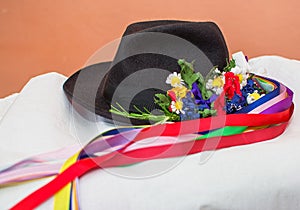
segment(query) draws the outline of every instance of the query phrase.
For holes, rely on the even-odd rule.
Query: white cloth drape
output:
[[[264,56],[250,60],[250,65],[259,72],[284,83],[295,92],[295,112],[292,120],[286,131],[278,138],[268,141],[254,144],[223,149],[213,152],[206,152],[182,158],[176,158],[150,161],[127,167],[123,167],[106,170],[97,170],[89,173],[80,179],[80,200],[82,209],[106,209],[113,210],[117,209],[162,210],[168,209],[177,210],[197,209],[210,210],[228,209],[232,210],[277,209],[300,209],[300,112],[298,108],[300,101],[299,97],[300,89],[300,62],[276,56]],[[0,167],[8,165],[27,157],[76,144],[84,144],[100,132],[112,126],[100,120],[96,123],[85,120],[74,112],[65,97],[62,89],[62,85],[66,77],[56,73],[49,73],[31,79],[21,92],[0,100]],[[52,179],[48,178],[18,185],[5,187],[0,189],[0,209],[7,209],[21,199]],[[51,199],[38,207],[42,209],[51,209],[53,205]]]

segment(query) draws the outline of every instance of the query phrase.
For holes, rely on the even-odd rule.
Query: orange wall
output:
[[[229,48],[231,52],[242,49],[249,57],[272,54],[279,55],[300,60],[300,17],[299,12],[300,0],[191,0],[186,0],[181,2],[173,0],[139,0],[123,1],[112,0],[106,1],[92,0],[0,0],[0,73],[0,98],[15,92],[20,91],[23,85],[33,76],[52,71],[56,71],[68,75],[80,68],[93,53],[102,46],[111,41],[121,36],[127,24],[135,21],[144,20],[160,19],[209,20],[215,21],[223,31]]]

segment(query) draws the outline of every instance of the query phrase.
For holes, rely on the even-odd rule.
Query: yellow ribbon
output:
[[[77,203],[76,188],[76,184],[74,180],[71,184],[71,182],[55,194],[54,199],[54,210],[69,210],[70,206],[70,196],[71,188],[73,185],[72,195],[73,199],[71,200],[74,202],[73,205],[75,208],[73,209],[78,209]],[[63,165],[60,170],[60,174],[61,173],[76,162],[80,153],[80,151],[79,151],[67,160]]]

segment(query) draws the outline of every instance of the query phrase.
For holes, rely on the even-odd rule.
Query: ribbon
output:
[[[242,145],[266,140],[274,138],[282,133],[285,129],[288,123],[287,122],[280,125],[256,131],[244,133],[233,136],[216,137],[211,138],[203,141],[194,141],[172,145],[168,145],[157,147],[147,148],[126,152],[122,150],[119,152],[114,152],[95,158],[88,158],[78,161],[67,169],[53,180],[24,199],[13,207],[12,210],[23,209],[32,209],[38,206],[42,202],[46,200],[68,183],[76,178],[81,176],[87,172],[98,167],[101,168],[112,167],[136,163],[152,159],[174,157],[182,155],[193,154],[202,151],[207,140],[213,141],[218,140],[219,142],[216,149],[232,146]],[[207,150],[216,148],[206,148]],[[187,148],[192,148],[188,150],[184,150]],[[292,109],[290,113],[292,115]]]
[[[69,208],[71,200],[70,199],[66,199],[66,197],[65,195],[69,193],[71,191],[72,194],[72,185],[75,183],[71,182],[73,183],[69,183],[56,194],[55,193],[54,200],[54,210],[70,209]],[[81,152],[79,152],[75,154],[70,158],[68,159],[62,167],[60,171],[61,172],[65,171],[65,170],[76,162],[80,153]],[[66,201],[68,202],[65,202]]]
[[[253,129],[246,127],[248,126],[233,127],[228,126],[223,129],[219,129],[215,131],[214,131],[195,139],[203,139],[208,138],[208,136],[209,134],[209,137],[218,136],[226,136],[233,135],[239,133],[241,133],[247,129],[247,131],[253,131]],[[285,86],[282,85],[281,88],[282,88],[281,92],[281,96],[285,96],[286,94],[285,95],[283,94],[286,90]],[[290,102],[287,106],[287,103],[284,107],[283,103],[280,107],[284,109],[288,108],[291,104]],[[272,100],[272,103],[269,103],[267,106],[263,106],[265,107],[264,109],[272,104],[275,104],[274,100]],[[277,102],[278,101],[280,101],[284,98],[282,97],[276,97]],[[265,126],[262,128],[266,128],[268,126]],[[252,113],[256,111],[259,111],[257,110],[253,111],[252,112]],[[273,111],[276,111],[274,108]],[[256,129],[258,128],[254,128],[254,130]],[[260,111],[262,110],[261,108]],[[157,147],[157,142],[156,145]],[[291,93],[290,95],[292,95]]]
[[[123,138],[117,139],[117,135],[106,139],[108,143],[107,147],[97,148],[98,141],[91,142],[80,154],[79,160],[61,173],[51,182],[32,194],[16,205],[13,209],[19,209],[22,207],[34,208],[64,186],[88,171],[98,167],[103,168],[130,164],[158,158],[173,157],[189,154],[193,154],[202,151],[252,143],[273,138],[281,134],[286,127],[288,122],[292,115],[294,107],[292,104],[293,92],[287,88],[284,96],[284,86],[278,85],[272,92],[277,89],[279,94],[270,97],[273,102],[263,111],[267,114],[235,114],[227,115],[225,120],[223,116],[213,117],[169,124],[153,126],[145,128],[140,128],[122,132],[132,135],[125,141],[114,145],[113,142],[118,142]],[[132,149],[135,142],[141,141],[146,138],[154,137],[159,133],[160,136],[182,136],[187,134],[210,131],[216,129],[217,130],[188,141],[157,146],[158,145]],[[109,149],[111,146],[120,146],[120,148],[100,157],[90,158],[88,156],[100,150]],[[257,126],[264,126],[258,129]],[[276,99],[281,101],[276,103]],[[215,145],[212,147],[206,145]],[[256,128],[248,128],[248,126]],[[211,144],[218,142],[218,144]],[[247,130],[248,132],[242,133]]]
[[[265,83],[269,83],[267,84],[272,87],[269,92],[262,97],[257,100],[251,104],[247,105],[249,106],[244,107],[236,112],[234,112],[238,114],[241,113],[248,113],[255,109],[256,108],[274,98],[280,94],[280,83],[274,80],[268,78],[267,80],[266,78],[259,76],[255,76],[252,78],[259,79],[259,81],[264,81]]]
[[[95,158],[88,158],[78,161],[46,185],[27,197],[11,209],[34,208],[71,181],[81,176],[88,171],[99,167],[103,168],[135,163],[151,159],[173,157],[181,155],[192,154],[202,151],[212,149],[218,149],[231,146],[234,146],[252,143],[270,139],[280,135],[286,127],[288,121],[292,115],[294,106],[292,105],[289,109],[276,115],[270,114],[275,118],[282,118],[287,120],[278,126],[276,126],[251,132],[244,133],[232,136],[215,137],[200,141],[194,141],[155,147],[149,147],[126,152],[125,151],[127,147],[135,142],[128,143],[123,149]],[[219,141],[216,148],[203,147],[207,141],[215,141]],[[261,125],[265,124],[264,120],[260,119],[255,125]],[[188,127],[184,126],[185,132],[189,130]],[[287,119],[282,114],[287,113]],[[183,124],[188,122],[180,122],[177,124]]]

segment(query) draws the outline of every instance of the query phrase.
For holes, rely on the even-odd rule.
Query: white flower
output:
[[[250,94],[249,92],[247,98],[247,103],[250,104],[254,102],[265,95],[265,94],[260,95],[256,89],[254,92]]]
[[[171,73],[168,77],[167,76],[166,83],[171,85],[173,87],[181,87],[184,83],[184,82],[181,78],[181,77],[180,73],[175,72],[174,71],[172,75]]]
[[[246,86],[249,73],[251,69],[251,67],[248,63],[243,52],[237,52],[232,55],[233,60],[234,59],[236,66],[230,70],[232,72],[239,77],[239,81],[241,86],[241,88],[245,86]]]
[[[217,68],[214,70],[216,74],[221,74],[221,71]]]
[[[182,101],[178,100],[176,101],[172,101],[171,104],[171,108],[172,112],[176,112],[174,113],[179,114],[181,113],[184,114],[186,113],[182,110],[183,106],[183,105]]]
[[[247,85],[247,80],[249,76],[249,74],[247,73],[245,74],[235,74],[239,77],[239,81],[241,88],[242,88]]]
[[[222,93],[224,84],[225,83],[224,78],[224,76],[222,75],[220,76],[216,76],[212,79],[209,79],[206,84],[206,88],[212,90],[218,95],[220,95]]]
[[[235,66],[235,67],[230,70],[230,71],[236,75],[239,74],[245,74],[246,72],[238,66]]]

